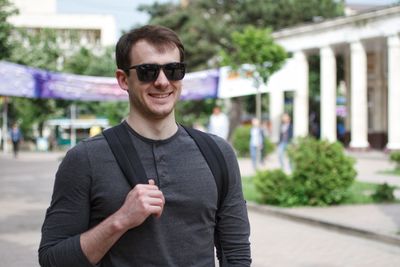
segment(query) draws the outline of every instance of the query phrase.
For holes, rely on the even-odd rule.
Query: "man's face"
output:
[[[162,68],[156,80],[152,82],[141,82],[138,78],[136,69],[131,69],[130,74],[127,78],[127,82],[130,100],[132,111],[142,115],[147,119],[164,119],[170,115],[174,115],[173,111],[176,103],[180,97],[182,85],[182,81],[171,81],[167,79]],[[139,41],[131,48],[131,66],[143,64],[157,64],[161,65],[169,63],[180,62],[180,55],[178,47],[166,47],[163,52],[158,51],[155,47],[149,44],[145,41]]]

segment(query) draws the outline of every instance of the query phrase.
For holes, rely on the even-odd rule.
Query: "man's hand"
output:
[[[83,234],[81,234],[80,241],[83,253],[92,264],[97,264],[124,233],[130,229],[138,226],[142,224],[149,215],[154,214],[157,218],[161,216],[165,202],[163,194],[155,184],[154,180],[150,179],[148,184],[137,184],[128,194],[122,207],[116,212],[106,219],[101,223]]]
[[[117,213],[119,220],[119,226],[123,229],[130,229],[138,226],[142,224],[146,219],[146,218],[152,214],[156,216],[157,218],[161,216],[164,207],[165,201],[163,194],[155,184],[154,180],[150,179],[148,184],[139,184],[134,187],[128,194],[123,205]]]

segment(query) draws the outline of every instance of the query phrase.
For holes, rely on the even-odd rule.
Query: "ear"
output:
[[[128,91],[129,88],[128,83],[128,76],[123,70],[119,69],[117,69],[115,75],[119,85],[122,90]]]

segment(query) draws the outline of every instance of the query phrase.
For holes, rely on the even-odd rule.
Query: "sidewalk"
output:
[[[253,203],[248,203],[249,210],[276,216],[283,218],[333,230],[370,239],[400,246],[400,204],[379,204],[357,205],[348,205],[328,207],[308,207],[282,208],[265,205],[260,205]],[[377,172],[393,168],[393,164],[388,159],[386,154],[379,152],[367,152],[359,153],[347,152],[352,156],[356,158],[356,168],[358,173],[357,180],[371,182],[380,183],[387,182],[392,185],[400,186],[400,177],[378,174]],[[45,161],[51,158],[59,160],[64,156],[65,152],[54,152],[50,153],[40,152],[22,152],[17,160],[19,162],[40,162]],[[250,159],[242,158],[239,161],[242,177],[250,176],[254,174]],[[266,164],[262,169],[269,169],[280,168],[276,154],[272,154],[266,160]],[[5,155],[1,153],[0,158],[12,158],[11,154]]]
[[[400,204],[377,204],[355,205],[349,205],[326,207],[305,207],[283,208],[265,205],[260,205],[253,203],[248,203],[249,210],[265,213],[330,229],[370,239],[400,246]],[[382,152],[373,151],[369,152],[346,152],[356,159],[357,180],[362,181],[381,184],[385,182],[400,188],[400,177],[381,174],[377,172],[393,169],[393,164],[389,161],[388,156]],[[239,159],[239,164],[243,178],[255,174],[249,159]],[[266,165],[261,169],[274,169],[279,167],[277,155],[274,153],[267,158]],[[398,197],[399,190],[396,190],[396,196]]]

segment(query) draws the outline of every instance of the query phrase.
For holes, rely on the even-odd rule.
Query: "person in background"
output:
[[[265,141],[269,139],[267,138],[270,138],[271,128],[271,124],[270,120],[264,120],[262,123],[261,127],[262,131],[263,139],[263,145],[261,155],[261,164],[264,165],[265,163],[265,159],[268,152],[269,151],[266,151],[267,148],[265,144]]]
[[[212,115],[210,116],[208,130],[209,133],[219,136],[226,140],[228,139],[229,129],[229,120],[226,114],[224,114],[219,106],[215,106],[213,109]]]
[[[207,132],[206,128],[205,128],[201,122],[197,121],[193,123],[193,128],[203,132]]]
[[[10,131],[10,138],[12,142],[13,146],[13,153],[15,158],[19,157],[18,156],[19,150],[19,146],[22,139],[22,134],[20,129],[16,123],[14,123]]]
[[[92,137],[93,137],[101,133],[102,131],[101,127],[97,125],[92,126],[89,130],[89,136]]]
[[[251,262],[249,235],[250,231],[246,205],[241,186],[241,178],[238,163],[232,147],[220,137],[211,135],[229,167],[227,171],[228,189],[220,206],[218,188],[210,168],[197,145],[186,130],[176,122],[175,105],[179,101],[186,69],[184,61],[184,47],[176,33],[170,29],[155,25],[147,25],[130,31],[121,36],[116,46],[116,57],[117,65],[116,76],[119,86],[129,94],[129,116],[120,124],[138,152],[138,159],[143,165],[146,183],[138,184],[131,188],[120,168],[103,134],[80,142],[66,154],[57,172],[52,199],[42,227],[42,237],[39,249],[39,261],[42,267],[89,267],[96,266],[119,267],[148,266],[187,266],[204,267],[215,266],[215,245],[224,260],[223,266],[250,266]]]
[[[2,129],[0,125],[0,149],[4,148],[3,147],[3,140]]]
[[[282,116],[280,128],[279,140],[278,149],[278,153],[280,165],[283,171],[284,169],[285,171],[285,156],[287,147],[291,140],[293,136],[293,128],[289,114],[285,113]],[[289,163],[289,167],[290,169],[290,165]]]
[[[250,154],[254,170],[257,170],[261,162],[262,158],[261,152],[262,153],[264,137],[262,129],[260,126],[260,122],[257,118],[253,118],[252,121],[252,127],[250,131],[250,145],[249,143],[250,150]]]

